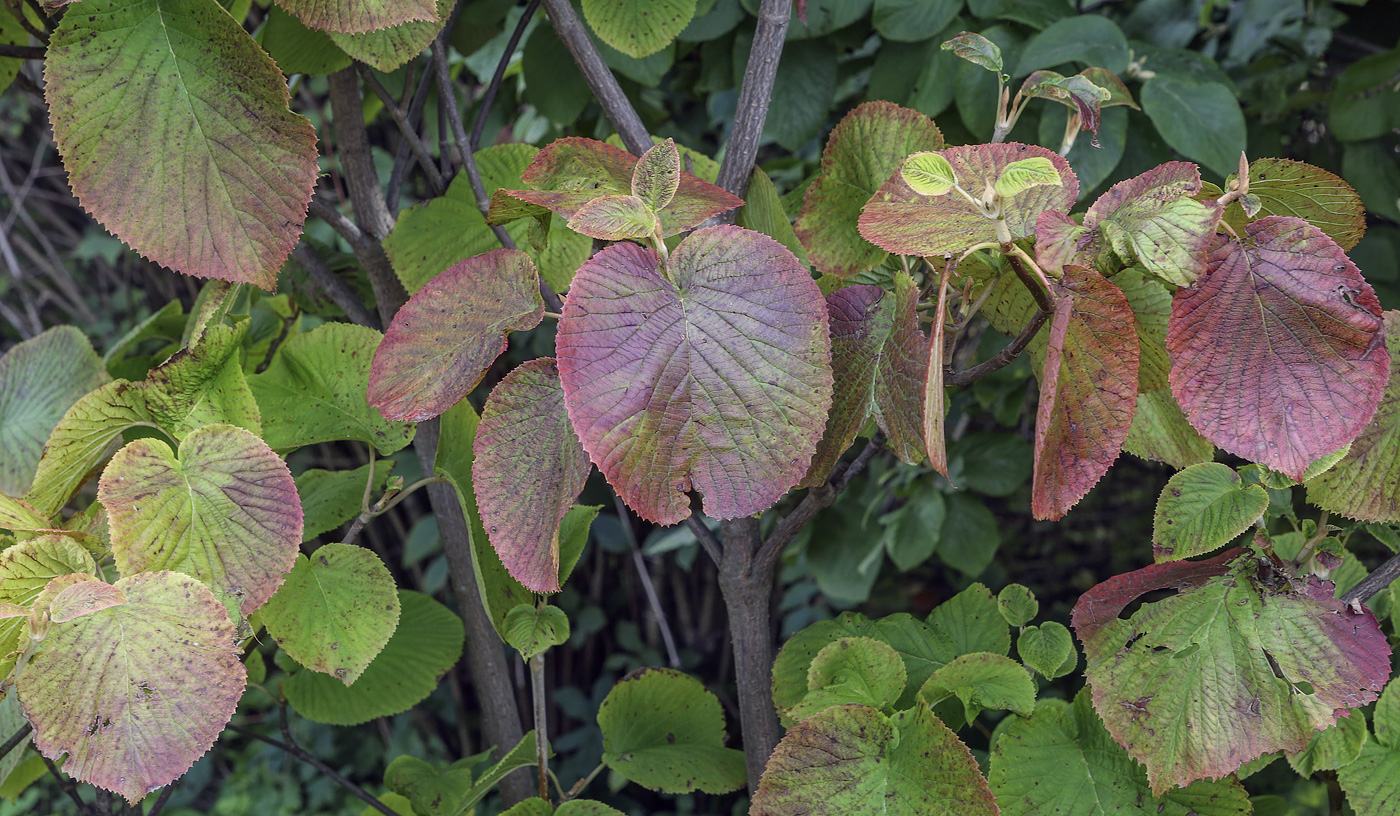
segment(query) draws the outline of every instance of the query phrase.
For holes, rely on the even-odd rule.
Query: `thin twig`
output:
[[[400,143],[390,175],[385,199],[393,211],[397,212],[397,205],[413,154],[406,141]],[[407,110],[407,121],[416,131],[420,124],[428,93],[433,84],[434,75],[432,71],[428,70],[423,72]]]
[[[368,67],[362,63],[357,65],[360,74],[365,83],[374,91],[399,128],[401,135],[406,141],[427,176],[432,197],[442,196],[446,189],[446,183],[413,126],[409,121],[406,113]]]
[[[716,565],[720,562],[722,550],[721,544],[714,534],[704,523],[697,513],[693,513],[686,519],[686,523]]]
[[[290,730],[286,723],[284,714],[283,727],[284,736],[290,741],[283,742],[242,727],[231,724],[226,725],[227,729],[258,740],[282,750],[291,756],[315,768],[336,783],[376,810],[389,816],[399,816],[397,812],[353,782],[341,775],[321,760],[307,752],[290,739]]]
[[[628,509],[619,496],[614,493],[614,502],[625,537],[631,550],[634,564],[639,574],[648,603],[657,622],[671,668],[680,669],[681,663],[671,629],[637,540]]]
[[[166,786],[162,791],[150,810],[145,816],[158,816],[164,808],[171,797],[179,780],[178,778]]]
[[[945,386],[961,386],[968,385],[985,376],[1011,363],[1029,344],[1049,317],[1049,312],[1038,310],[1026,326],[1011,343],[991,358],[969,369],[962,371],[945,370],[944,381]]]
[[[639,156],[652,147],[652,141],[645,126],[596,48],[588,32],[569,0],[545,0],[546,11],[557,35],[570,53],[606,116],[613,125],[629,151]]]
[[[318,253],[305,242],[300,242],[293,252],[294,259],[308,272],[312,279],[345,314],[352,321],[357,324],[377,329],[381,329],[377,318],[364,305],[360,299],[347,284],[336,275]]]
[[[758,21],[738,99],[734,123],[717,180],[718,186],[741,197],[745,193],[755,160],[764,125],[791,14],[791,0],[762,0],[759,10]]]
[[[62,773],[55,763],[48,757],[41,753],[40,756],[49,772],[53,775],[66,795],[78,805],[80,813],[84,812],[86,805],[78,793],[76,783],[70,778]]]
[[[884,447],[885,439],[883,433],[877,433],[849,465],[838,469],[827,483],[810,489],[802,501],[778,525],[763,543],[755,560],[758,565],[774,564],[786,547],[819,511],[831,505],[852,479],[864,471],[872,457]]]
[[[539,7],[541,0],[530,0],[506,44],[501,57],[480,101],[469,140],[469,148],[473,153],[479,149],[486,120],[515,51],[524,32]]]
[[[1394,555],[1341,597],[1342,601],[1349,603],[1356,601],[1365,603],[1400,577],[1400,555]]]
[[[32,731],[32,727],[27,721],[2,745],[0,745],[0,759],[6,757],[17,747],[22,743],[27,740]]]
[[[13,45],[0,43],[0,57],[11,58],[41,60],[45,58],[46,50],[44,47],[21,45]]]
[[[20,10],[16,9],[13,14],[24,28],[31,34],[47,45],[50,41],[50,34],[45,30],[35,26]],[[46,20],[46,15],[37,0],[25,0],[34,12],[37,19]]]
[[[547,718],[547,698],[545,686],[544,653],[533,655],[529,662],[534,722],[537,750],[538,784],[538,794],[541,799],[549,801],[548,785],[550,773],[548,761],[549,753]]]
[[[309,214],[324,221],[353,248],[365,245],[369,240],[354,221],[343,214],[330,203],[318,196],[313,197],[309,205]]]

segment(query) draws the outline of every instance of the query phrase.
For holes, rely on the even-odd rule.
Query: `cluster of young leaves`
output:
[[[320,721],[359,722],[408,709],[428,694],[461,654],[462,628],[454,615],[424,595],[397,590],[387,568],[373,551],[332,542],[302,555],[302,543],[368,511],[363,498],[387,483],[388,467],[369,466],[348,472],[309,471],[295,480],[280,454],[320,441],[355,440],[388,455],[412,440],[413,425],[386,421],[365,404],[370,359],[383,337],[373,330],[333,324],[302,333],[293,319],[279,347],[251,334],[249,311],[288,312],[287,298],[251,298],[238,287],[211,283],[188,318],[167,308],[115,344],[104,361],[74,328],[56,327],[0,357],[0,435],[13,443],[0,502],[0,637],[0,671],[4,690],[16,695],[34,731],[33,745],[75,777],[136,801],[184,773],[212,745],[238,706],[248,677],[240,653],[260,628],[280,647],[279,663],[289,670],[284,693],[298,711]],[[98,475],[96,500],[64,516],[83,484]],[[138,354],[150,339],[177,350],[166,359]]]

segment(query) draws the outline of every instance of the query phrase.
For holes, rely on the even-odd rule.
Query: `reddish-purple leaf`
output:
[[[853,285],[836,290],[826,297],[830,328],[834,385],[832,405],[825,432],[802,484],[809,487],[825,483],[835,465],[872,413],[889,440],[889,447],[906,462],[915,464],[923,459],[922,416],[923,381],[929,340],[919,331],[917,312],[918,288],[907,274],[896,274],[893,294],[871,285]]]
[[[126,601],[50,627],[45,646],[24,671],[17,688],[21,704],[34,727],[35,748],[52,760],[68,755],[64,770],[75,779],[118,793],[131,803],[182,775],[211,746],[232,715],[244,688],[246,674],[234,641],[235,629],[223,606],[205,586],[186,574],[162,571],[129,576],[112,587],[125,595]]]
[[[664,524],[678,523],[690,514],[689,491],[702,493],[707,515],[725,520],[764,510],[804,476],[825,423],[832,392],[828,315],[819,290],[807,271],[785,247],[764,235],[735,227],[711,227],[694,232],[672,252],[664,268],[654,252],[626,242],[605,248],[579,270],[568,296],[557,339],[558,365],[571,421],[592,460],[632,508],[647,519]]]
[[[1125,105],[1137,110],[1141,109],[1133,99],[1130,91],[1118,76],[1105,68],[1097,67],[1090,67],[1080,72],[1078,76],[1086,79],[1108,92],[1109,96],[1107,100],[1102,102],[1101,107],[1110,107],[1120,105]]]
[[[530,591],[545,593],[560,590],[559,525],[581,491],[592,467],[570,424],[555,359],[539,358],[518,366],[494,388],[484,408],[475,436],[472,480],[483,523],[492,545],[511,575]]]
[[[1059,519],[1092,488],[1115,461],[1131,427],[1137,399],[1139,349],[1132,310],[1124,293],[1092,269],[1079,266],[1066,266],[1052,319],[1042,378],[1036,428],[1032,510],[1037,519]]]
[[[172,569],[200,579],[245,616],[258,609],[282,583],[295,562],[302,538],[303,513],[293,479],[285,463],[259,438],[245,430],[225,425],[210,425],[191,432],[179,445],[178,454],[158,438],[142,438],[129,443],[112,458],[99,483],[98,498],[108,513],[114,559],[122,575]]]
[[[1392,375],[1373,419],[1353,442],[1347,454],[1332,468],[1306,483],[1308,501],[1349,518],[1370,522],[1400,522],[1400,376]],[[1400,366],[1400,312],[1387,310],[1384,314],[1384,328],[1392,373]]]
[[[1199,168],[1190,162],[1168,162],[1136,177],[1117,183],[1095,201],[1086,214],[1082,225],[1089,235],[1078,238],[1080,248],[1096,252],[1106,243],[1126,263],[1137,262],[1163,279],[1178,286],[1189,286],[1203,272],[1205,252],[1213,238],[1220,215],[1220,207],[1193,199],[1201,188]]]
[[[1026,77],[1019,93],[1027,97],[1042,98],[1062,103],[1078,113],[1080,126],[1096,134],[1099,126],[1102,106],[1108,104],[1111,93],[1084,76],[1066,77],[1051,70],[1038,70]]]
[[[898,172],[882,186],[865,206],[858,222],[861,235],[876,246],[898,254],[929,256],[960,252],[976,244],[998,239],[995,223],[955,190],[940,196],[925,196],[913,191]],[[952,166],[958,183],[970,196],[982,197],[1009,164],[1036,156],[1050,161],[1062,181],[1061,185],[1035,185],[1006,198],[1001,208],[1013,240],[1035,235],[1037,219],[1047,210],[1068,211],[1078,195],[1078,182],[1067,160],[1044,148],[1015,143],[957,146],[940,151]]]
[[[1242,242],[1221,239],[1210,254],[1206,274],[1194,287],[1176,292],[1167,340],[1172,391],[1194,427],[1216,446],[1300,480],[1309,464],[1354,440],[1374,415],[1389,374],[1379,301],[1345,253],[1320,230],[1297,218],[1267,217],[1249,225]]]
[[[1115,577],[1088,591],[1075,606],[1072,623],[1084,646],[1095,708],[1115,740],[1146,766],[1154,793],[1199,779],[1223,777],[1255,757],[1278,750],[1300,752],[1315,731],[1332,725],[1337,718],[1376,699],[1390,674],[1390,647],[1370,610],[1352,608],[1333,597],[1333,584],[1313,577],[1291,579],[1285,566],[1271,558],[1234,549],[1210,560],[1163,563]],[[1142,595],[1159,590],[1176,590],[1175,595],[1144,605],[1125,620],[1119,614]]]
[[[387,420],[420,421],[441,414],[473,389],[497,357],[506,349],[508,332],[529,330],[541,322],[544,311],[536,268],[527,255],[519,250],[499,249],[458,262],[419,290],[397,313],[375,353],[370,373],[367,399]]]
[[[532,190],[502,190],[497,193],[546,208],[571,219],[588,202],[600,196],[632,194],[633,176],[639,158],[624,150],[592,139],[570,137],[554,141],[540,151],[521,178]],[[743,200],[688,173],[682,173],[675,196],[659,213],[664,236],[669,236],[697,226],[709,218],[742,205]],[[503,214],[496,214],[498,205],[493,205],[492,224],[525,214],[518,207],[508,207]]]
[[[126,604],[129,600],[119,588],[88,576],[83,576],[84,580],[70,584],[58,591],[48,603],[48,614],[53,623],[61,623],[119,605]]]
[[[1043,213],[1037,221],[1035,250],[1037,263],[1045,270],[1054,274],[1070,263],[1091,267],[1101,247],[1097,233],[1086,230],[1065,213],[1052,210]]]
[[[316,135],[310,122],[289,110],[287,83],[276,64],[222,7],[203,0],[86,0],[81,14],[66,14],[49,47],[45,63],[46,93],[54,133],[72,187],[81,204],[108,229],[147,258],[186,274],[275,288],[277,274],[300,236],[317,175]]]
[[[308,27],[328,32],[354,34],[383,29],[413,21],[435,21],[437,17],[434,0],[277,0],[278,5],[297,17]]]
[[[850,112],[834,128],[823,151],[821,172],[807,189],[794,229],[818,271],[846,277],[877,266],[888,253],[861,238],[856,223],[866,202],[897,170],[909,154],[943,148],[943,136],[931,119],[916,111],[883,101],[865,102]]]

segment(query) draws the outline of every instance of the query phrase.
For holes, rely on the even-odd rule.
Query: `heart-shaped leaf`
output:
[[[70,325],[50,329],[34,338],[15,345],[0,358],[0,452],[0,493],[17,496],[29,490],[45,442],[66,411],[83,396],[109,380],[105,368],[80,330]]]
[[[691,513],[689,491],[703,494],[706,514],[718,519],[734,518],[764,510],[805,475],[831,403],[831,371],[826,309],[815,282],[788,250],[766,236],[733,226],[698,229],[671,253],[664,270],[656,254],[631,243],[616,244],[601,251],[580,269],[567,298],[557,340],[558,365],[571,421],[591,459],[632,508],[647,519],[663,524],[678,523]]]
[[[1352,443],[1348,452],[1334,467],[1306,482],[1308,501],[1347,517],[1370,522],[1400,522],[1400,376],[1395,372],[1400,372],[1400,311],[1384,312],[1384,329],[1392,374],[1373,419]]]
[[[439,415],[472,391],[496,358],[506,349],[509,332],[529,330],[540,323],[544,311],[537,272],[529,257],[521,250],[499,249],[459,262],[424,286],[397,312],[375,353],[369,375],[367,399],[387,420],[416,421]]]
[[[431,21],[437,18],[433,0],[356,0],[352,3],[341,0],[277,0],[278,4],[311,28],[329,32],[358,33],[383,29],[411,21]]]
[[[1194,288],[1179,291],[1175,296],[1167,343],[1171,359],[1170,383],[1174,395],[1195,428],[1218,447],[1299,480],[1309,465],[1358,437],[1375,412],[1387,380],[1389,366],[1378,299],[1344,252],[1317,228],[1296,218],[1270,217],[1251,223],[1241,241],[1221,240],[1210,253],[1206,275]]]
[[[861,235],[877,246],[894,253],[927,256],[952,254],[983,242],[999,240],[995,219],[958,192],[935,196],[921,195],[909,186],[901,173],[890,178],[866,204],[858,222]],[[940,153],[951,164],[958,184],[968,195],[981,197],[1015,163],[1032,158],[1046,159],[1062,183],[1028,187],[1001,198],[1000,209],[1013,240],[1034,235],[1037,219],[1047,210],[1069,211],[1078,194],[1078,182],[1066,160],[1043,147],[1011,143],[949,147]]]
[[[1048,621],[1040,625],[1025,627],[1018,636],[1016,645],[1018,656],[1024,665],[1048,679],[1055,679],[1067,673],[1062,667],[1071,657],[1075,657],[1073,639],[1066,627],[1056,621]]]
[[[570,634],[570,624],[566,613],[558,607],[549,605],[538,606],[527,604],[519,604],[507,613],[502,635],[505,642],[520,653],[522,657],[527,661],[553,647],[567,642]]]
[[[881,640],[868,637],[841,637],[827,644],[814,657],[808,669],[807,692],[798,703],[787,712],[788,716],[800,720],[835,705],[856,703],[881,710],[890,707],[904,693],[907,677],[904,665],[894,648]]]
[[[1066,266],[1052,317],[1042,376],[1036,426],[1032,505],[1036,519],[1059,519],[1092,488],[1115,461],[1128,434],[1136,406],[1139,351],[1131,307],[1122,291],[1089,267]]]
[[[83,206],[107,228],[147,258],[187,274],[274,288],[279,270],[299,238],[317,176],[316,138],[310,122],[288,110],[288,87],[275,63],[222,7],[210,0],[89,0],[81,14],[65,15],[49,46],[45,63],[46,95],[55,136],[72,188]],[[136,74],[149,80],[132,84]]]
[[[639,159],[626,151],[603,142],[577,137],[570,137],[554,141],[541,150],[521,177],[532,190],[500,190],[493,196],[490,223],[501,223],[527,214],[516,207],[502,207],[510,198],[536,205],[572,219],[580,208],[599,196],[632,194],[633,174]],[[665,237],[697,226],[710,217],[742,205],[743,200],[688,173],[682,173],[673,199],[658,214]]]
[[[261,610],[261,620],[280,648],[304,667],[336,677],[348,686],[353,684],[386,644],[398,625],[400,609],[393,578],[379,557],[365,548],[332,542],[315,550],[309,558],[299,554],[287,579]]]
[[[234,642],[234,627],[220,601],[196,579],[176,572],[160,571],[128,576],[114,586],[128,601],[50,627],[44,648],[24,670],[18,695],[34,728],[36,748],[52,760],[68,755],[64,770],[75,779],[118,793],[132,803],[183,774],[211,746],[232,715],[244,689],[245,671]]]
[[[860,238],[856,223],[866,202],[897,170],[910,153],[942,149],[943,137],[931,119],[916,111],[883,101],[870,101],[855,108],[834,127],[823,151],[821,170],[806,191],[794,229],[819,272],[847,277],[877,266],[888,253]]]
[[[1087,592],[1074,608],[1073,625],[1084,647],[1094,706],[1117,742],[1145,764],[1154,794],[1198,779],[1219,778],[1266,752],[1303,750],[1314,731],[1330,726],[1342,714],[1376,699],[1390,674],[1390,647],[1369,609],[1354,610],[1333,597],[1333,584],[1316,578],[1290,579],[1282,564],[1235,548],[1207,561],[1163,563],[1112,578]],[[1118,615],[1141,595],[1166,588],[1177,594],[1143,605],[1126,620]]]
[[[1208,462],[1191,466],[1175,474],[1168,482],[1159,497],[1154,518],[1153,553],[1157,562],[1183,559],[1210,552],[1224,545],[1249,528],[1267,509],[1270,500],[1264,488],[1257,484],[1243,484],[1235,470],[1223,464]]]
[[[540,358],[517,367],[492,390],[475,435],[472,479],[482,519],[493,547],[512,576],[533,592],[557,592],[560,588],[560,522],[573,505],[591,470],[590,461],[570,424],[558,368],[552,358]]]
[[[203,581],[246,616],[260,607],[273,593],[293,566],[301,543],[302,511],[288,467],[262,440],[242,429],[216,425],[195,430],[180,444],[178,455],[158,438],[135,439],[115,455],[99,481],[98,498],[108,513],[114,559],[123,575],[169,569],[187,573]]]

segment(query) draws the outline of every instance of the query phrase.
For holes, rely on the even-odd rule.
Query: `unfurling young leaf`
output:
[[[900,170],[901,177],[910,188],[921,195],[930,196],[940,196],[949,192],[957,183],[953,168],[946,158],[935,152],[914,153],[906,159]]]
[[[569,228],[584,235],[602,240],[613,241],[644,238],[660,233],[660,222],[652,207],[636,195],[609,195],[596,198],[581,206],[567,222]]]
[[[507,644],[518,651],[524,660],[528,661],[551,648],[569,641],[570,625],[566,613],[560,608],[550,605],[536,605],[527,603],[515,606],[506,615],[503,638]]]
[[[660,211],[670,204],[677,192],[681,178],[681,167],[680,156],[673,139],[667,139],[649,149],[638,161],[633,171],[631,192],[654,211]]]
[[[994,183],[995,192],[1005,198],[1015,195],[1031,187],[1062,184],[1061,177],[1053,164],[1045,157],[1033,157],[1009,163],[1001,172]]]
[[[941,50],[950,51],[960,58],[999,74],[1003,71],[1003,64],[1001,50],[995,43],[978,33],[965,31],[941,44]]]

